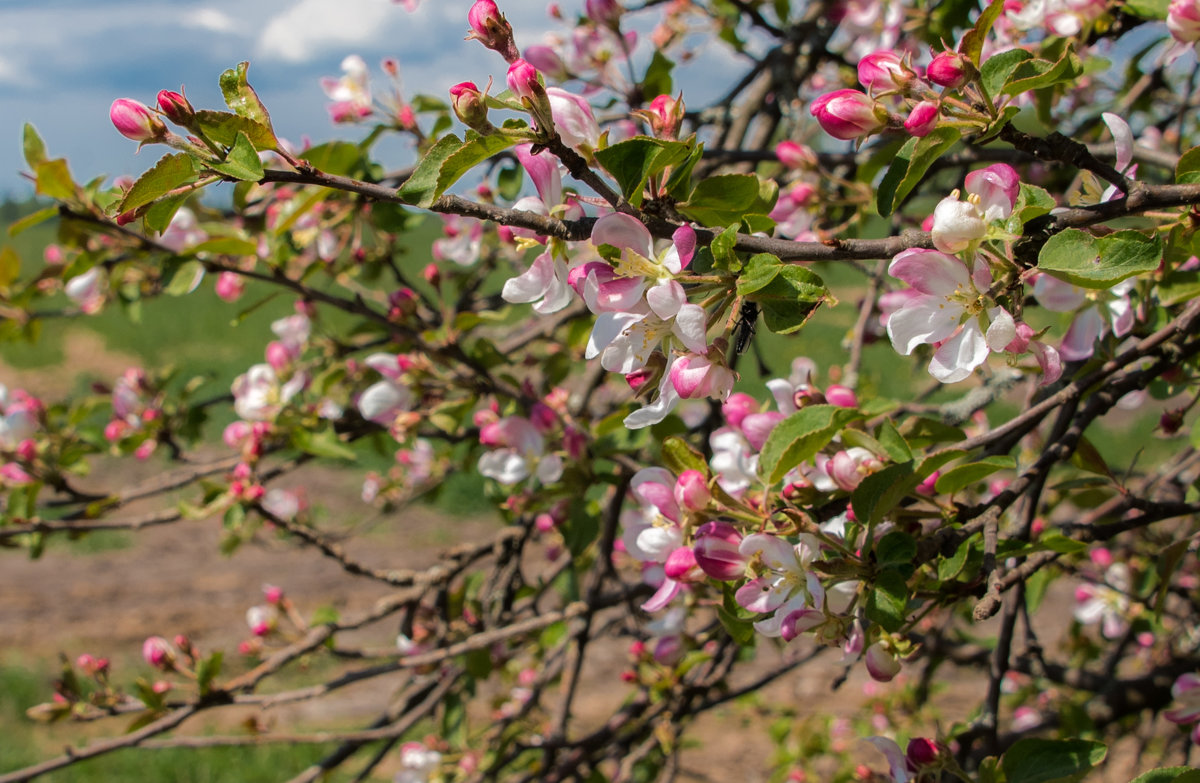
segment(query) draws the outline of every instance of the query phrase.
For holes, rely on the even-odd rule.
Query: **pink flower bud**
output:
[[[247,422],[239,420],[231,423],[224,429],[222,437],[223,441],[229,448],[238,449],[251,437],[251,425]]]
[[[707,508],[712,499],[712,495],[707,485],[707,481],[704,474],[696,470],[686,470],[678,477],[674,490],[674,498],[681,507],[689,511],[701,511]]]
[[[938,105],[931,101],[922,101],[913,107],[908,117],[904,122],[904,126],[910,135],[917,137],[924,137],[934,130],[937,126],[939,114]]]
[[[745,417],[742,422],[742,431],[752,448],[756,451],[761,450],[768,436],[775,426],[785,418],[782,413],[771,411],[760,413],[753,413]]]
[[[506,80],[509,88],[519,100],[527,100],[532,104],[536,105],[540,97],[545,98],[544,89],[539,82],[537,69],[522,58],[512,62],[507,72]]]
[[[485,135],[495,132],[495,128],[488,119],[488,109],[483,99],[483,95],[473,82],[462,82],[451,87],[449,91],[453,110],[459,120],[469,127]]]
[[[217,278],[214,288],[216,295],[224,301],[229,302],[235,301],[241,297],[244,291],[244,283],[241,277],[234,272],[224,271]]]
[[[791,169],[814,168],[818,162],[816,156],[811,148],[786,139],[775,146],[775,154],[782,164]]]
[[[152,666],[168,671],[173,669],[176,656],[175,650],[167,640],[160,636],[151,636],[144,641],[142,652],[144,660]]]
[[[651,101],[649,109],[637,112],[650,126],[653,135],[658,138],[667,139],[676,139],[681,124],[685,109],[685,105],[682,99],[682,94],[677,98],[664,94],[660,94]]]
[[[864,657],[867,670],[872,679],[881,682],[889,682],[901,671],[901,664],[885,647],[882,642],[876,642],[867,649]]]
[[[857,67],[858,80],[864,88],[874,93],[902,90],[912,81],[913,74],[902,62],[899,56],[891,50],[879,50],[869,54],[860,61]]]
[[[37,442],[31,438],[25,438],[17,446],[15,453],[20,460],[26,463],[31,463],[37,458]]]
[[[512,27],[500,12],[494,0],[477,0],[467,14],[471,32],[466,38],[479,40],[486,47],[498,52],[510,63],[520,58],[514,42]]]
[[[1173,0],[1169,3],[1166,23],[1170,33],[1176,40],[1186,44],[1193,43],[1200,40],[1200,0]]]
[[[905,755],[907,763],[915,770],[931,765],[937,762],[941,752],[936,742],[927,738],[913,738],[908,744]]]
[[[614,30],[618,29],[620,20],[623,10],[616,0],[585,0],[585,12],[588,18],[598,26],[607,27]]]
[[[282,588],[275,585],[268,584],[263,586],[264,597],[268,604],[277,605],[283,600],[284,593]]]
[[[967,82],[969,74],[969,63],[963,55],[954,51],[944,51],[933,58],[926,70],[926,77],[935,84],[953,89],[960,87]]]
[[[686,546],[676,548],[668,556],[664,564],[664,574],[670,579],[682,582],[694,581],[699,578],[702,572],[697,566],[697,561],[692,549]]]
[[[142,143],[157,141],[166,136],[167,129],[164,123],[143,104],[135,100],[122,98],[114,101],[110,109],[110,119],[118,131],[127,138]]]
[[[146,440],[136,448],[134,454],[136,459],[141,460],[146,460],[152,455],[157,448],[158,444],[157,440]]]
[[[195,115],[194,108],[182,93],[167,90],[163,90],[158,93],[157,100],[158,109],[172,122],[183,127],[188,127],[194,121]]]
[[[285,345],[279,341],[272,341],[266,346],[265,357],[268,364],[277,372],[282,370],[291,362],[292,358],[291,353]]]
[[[821,95],[810,107],[810,111],[825,131],[836,138],[844,140],[850,140],[860,138],[876,132],[886,125],[886,112],[864,93],[848,88]]]
[[[831,385],[825,389],[824,395],[827,402],[838,407],[849,408],[855,408],[859,404],[855,392],[851,389],[838,385]]]
[[[738,550],[743,537],[740,532],[730,523],[719,520],[713,520],[700,526],[695,532],[693,550],[697,566],[710,577],[722,581],[736,581],[744,575],[748,559]]]
[[[722,405],[722,412],[727,423],[732,427],[740,428],[746,416],[759,410],[759,403],[751,396],[741,392],[730,395]]]

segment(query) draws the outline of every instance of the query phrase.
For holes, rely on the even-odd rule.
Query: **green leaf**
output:
[[[1162,241],[1131,230],[1123,230],[1098,239],[1079,229],[1067,229],[1051,237],[1039,252],[1038,268],[1075,285],[1095,289],[1106,289],[1127,278],[1143,273],[1155,271],[1159,266],[1163,252]]]
[[[939,581],[946,582],[953,580],[962,572],[972,548],[970,541],[964,541],[951,557],[938,560],[937,571]]]
[[[980,459],[956,467],[941,475],[935,483],[935,488],[938,493],[951,495],[975,483],[1000,470],[1011,470],[1017,466],[1014,458],[1007,456],[994,456]]]
[[[910,139],[898,152],[879,186],[876,203],[878,212],[883,216],[890,216],[903,200],[921,180],[932,164],[961,138],[961,132],[954,127],[941,126],[924,137]]]
[[[238,131],[234,143],[223,162],[205,164],[208,168],[235,179],[254,182],[262,179],[264,171],[258,152],[245,133]]]
[[[269,113],[247,80],[247,71],[250,63],[244,61],[238,64],[235,69],[229,69],[221,74],[219,82],[222,93],[229,108],[238,115],[260,124],[270,131],[272,127]],[[275,148],[273,143],[270,148]]]
[[[636,207],[642,202],[646,185],[650,178],[660,173],[669,166],[683,162],[691,152],[691,147],[688,143],[655,139],[640,135],[595,152],[596,160],[617,180],[622,196]]]
[[[1019,64],[1033,58],[1032,54],[1026,50],[1018,48],[1005,51],[992,56],[980,66],[981,81],[990,96],[998,95],[1000,91],[1007,82]]]
[[[254,241],[240,237],[228,236],[215,236],[191,248],[190,252],[197,255],[203,253],[222,255],[253,256],[257,253],[257,245]]]
[[[1179,184],[1194,184],[1200,182],[1200,146],[1190,149],[1181,156],[1176,167],[1176,182]]]
[[[719,620],[726,631],[735,642],[743,646],[752,645],[756,632],[752,623],[746,620],[739,618],[723,606],[718,606],[717,611]]]
[[[913,461],[891,465],[865,477],[851,494],[851,502],[854,508],[855,516],[861,521],[872,525],[877,524],[906,496],[915,490],[923,479],[916,474]]]
[[[671,73],[676,63],[663,55],[659,50],[655,48],[651,62],[642,81],[642,90],[643,100],[648,103],[658,96],[664,94],[671,94],[673,87]]]
[[[398,195],[406,203],[424,208],[429,207],[438,196],[437,185],[443,163],[464,144],[456,135],[448,134],[431,147],[420,161],[412,174],[399,188]]]
[[[1038,548],[1044,549],[1062,554],[1072,554],[1088,550],[1088,546],[1084,543],[1067,537],[1059,533],[1049,533],[1041,536],[1035,542]]]
[[[7,290],[10,285],[18,279],[21,265],[20,258],[15,249],[6,245],[0,249],[0,290]]]
[[[8,235],[13,238],[26,230],[42,223],[57,216],[58,212],[58,206],[50,206],[34,212],[12,223],[8,228]]]
[[[742,267],[734,250],[737,239],[737,226],[729,226],[714,238],[710,246],[710,250],[713,256],[714,267],[731,271],[737,271]]]
[[[1176,783],[1183,774],[1198,771],[1190,767],[1181,766],[1177,767],[1160,768],[1146,772],[1140,775],[1130,783]]]
[[[1012,73],[1008,81],[1002,88],[1003,93],[1013,96],[1032,90],[1041,89],[1073,80],[1082,73],[1081,61],[1072,48],[1068,48],[1059,60],[1053,63],[1039,58],[1021,62]]]
[[[196,172],[192,157],[182,153],[164,155],[153,167],[138,178],[126,193],[116,210],[117,214],[137,209],[156,200],[175,188],[195,180]]]
[[[800,330],[814,311],[828,298],[829,292],[821,278],[806,267],[796,264],[785,264],[774,255],[763,253],[750,258],[738,279],[737,288],[738,295],[759,305],[767,328],[779,334],[790,334]]]
[[[1063,740],[1052,740],[1032,738],[1024,738],[1013,744],[1005,753],[1001,761],[1001,766],[1007,776],[1007,783],[1049,783],[1053,781],[1077,779],[1102,761],[1106,757],[1107,749],[1103,743],[1081,739]]]
[[[277,149],[278,143],[270,128],[249,118],[226,112],[206,110],[198,110],[195,116],[198,127],[212,141],[222,146],[228,147],[234,145],[238,133],[244,133],[259,151]]]
[[[207,695],[210,691],[212,682],[220,674],[223,657],[223,652],[215,651],[210,656],[198,660],[196,672],[198,689],[201,696]]]
[[[889,419],[885,419],[876,431],[876,438],[887,453],[888,457],[895,462],[906,462],[912,459],[912,453],[910,447],[903,437]]]
[[[194,290],[204,270],[200,262],[194,260],[171,265],[174,269],[164,289],[165,294],[176,297],[182,296]]]
[[[669,195],[678,202],[686,202],[691,196],[693,188],[691,179],[692,173],[697,163],[703,158],[704,144],[698,142],[683,162],[674,166],[671,171],[666,186],[666,190]]]
[[[352,176],[364,169],[364,158],[363,151],[359,145],[347,142],[329,142],[307,149],[299,157],[309,162],[316,168],[326,173],[344,176]]]
[[[178,209],[193,195],[187,191],[171,196],[166,196],[152,203],[143,213],[143,221],[147,230],[161,232],[166,230]]]
[[[1025,223],[1034,218],[1047,214],[1057,206],[1053,197],[1043,188],[1025,183],[1020,183],[1020,191],[1013,215],[1017,221],[1016,230],[1010,233],[1019,234]]]
[[[993,0],[980,15],[973,28],[964,34],[959,46],[959,52],[964,55],[974,64],[978,66],[984,42],[992,26],[1003,10],[1004,0]]]
[[[1112,477],[1112,473],[1100,452],[1086,436],[1082,436],[1070,458],[1071,463],[1077,467],[1104,476]]]
[[[708,465],[703,455],[679,436],[671,435],[664,440],[661,451],[662,464],[669,470],[678,475],[687,470],[696,470],[708,476],[709,472]]]
[[[848,424],[862,417],[858,411],[826,404],[809,406],[793,414],[781,422],[771,431],[760,453],[758,472],[769,486],[780,481],[787,472],[801,463],[811,461],[818,451],[828,444],[836,434]]]
[[[736,224],[749,214],[767,215],[774,206],[777,188],[763,192],[762,181],[754,174],[725,174],[707,178],[697,183],[688,201],[676,207],[682,214],[706,226],[718,227]]]
[[[32,124],[26,123],[23,129],[23,149],[24,157],[31,170],[35,170],[48,159],[45,144]]]
[[[573,505],[573,509],[563,526],[562,531],[564,542],[573,557],[580,557],[599,536],[600,530],[600,524],[597,514],[587,508],[587,504],[581,502]]]
[[[1166,20],[1169,6],[1169,0],[1126,0],[1121,8],[1132,14],[1148,20]]]
[[[468,131],[466,141],[461,148],[449,155],[443,163],[439,171],[434,198],[438,198],[465,174],[481,162],[514,145],[520,140],[511,136],[499,135],[480,136],[473,131]]]
[[[60,200],[68,200],[75,197],[75,185],[66,160],[61,158],[42,162],[36,168],[36,193]]]
[[[352,461],[356,460],[356,453],[342,442],[332,427],[313,432],[300,427],[294,430],[291,437],[292,445],[296,448],[314,456]]]
[[[891,569],[882,571],[878,576],[873,589],[869,592],[865,607],[867,617],[888,632],[898,632],[905,624],[908,595],[906,580],[897,572]]]
[[[917,545],[915,539],[908,533],[898,530],[894,530],[886,535],[876,543],[875,550],[876,561],[882,567],[901,565],[901,566],[910,565],[917,554]]]

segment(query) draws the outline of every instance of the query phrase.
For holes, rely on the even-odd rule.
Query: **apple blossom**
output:
[[[478,87],[472,82],[467,81],[456,84],[450,88],[451,104],[456,117],[467,126],[483,135],[490,135],[498,131],[488,119],[488,110],[482,94]]]
[[[898,54],[890,50],[880,50],[871,53],[859,61],[857,68],[859,83],[871,93],[903,91],[916,76],[903,62]]]
[[[143,104],[133,99],[122,98],[114,101],[110,109],[110,118],[113,124],[122,135],[129,139],[143,144],[163,140],[168,132],[164,123]]]
[[[1178,41],[1185,44],[1191,44],[1200,41],[1200,0],[1171,0],[1168,6],[1166,22],[1170,34]]]
[[[163,90],[158,93],[157,104],[159,109],[171,122],[184,127],[189,127],[195,119],[195,111],[191,104],[181,92]]]
[[[319,81],[326,94],[333,102],[328,108],[332,120],[337,123],[356,122],[370,115],[373,110],[372,98],[369,83],[369,70],[364,60],[359,55],[349,55],[340,63],[344,74],[342,78],[324,77]]]
[[[914,106],[904,122],[904,127],[913,137],[925,137],[937,127],[939,111],[938,105],[931,101],[922,101]]]
[[[826,132],[838,139],[849,140],[861,138],[881,130],[886,124],[886,111],[873,100],[861,92],[849,89],[842,89],[821,96],[810,106],[810,112]]]
[[[968,81],[970,64],[964,55],[956,51],[948,50],[935,55],[926,69],[926,77],[935,84],[944,87],[955,89],[962,86]]]

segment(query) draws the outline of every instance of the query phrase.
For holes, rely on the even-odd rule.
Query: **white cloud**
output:
[[[255,45],[260,57],[301,63],[319,52],[351,46],[361,46],[383,38],[388,30],[388,22],[396,19],[397,7],[386,0],[343,0],[335,4],[328,0],[301,0],[297,4],[268,22]]]
[[[20,68],[11,62],[0,56],[0,84],[9,84],[19,86],[27,83],[27,79],[22,75]]]
[[[207,7],[196,9],[185,14],[182,21],[185,27],[197,28],[220,33],[238,33],[239,27],[229,15],[215,8]]]

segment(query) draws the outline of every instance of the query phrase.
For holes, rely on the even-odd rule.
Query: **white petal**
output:
[[[909,355],[917,345],[937,342],[946,338],[954,332],[963,314],[962,306],[941,297],[931,296],[921,296],[912,300],[898,311],[894,312],[888,320],[887,331],[895,350],[903,355]]]
[[[989,353],[987,342],[976,321],[972,319],[967,321],[959,332],[942,344],[936,352],[929,366],[929,373],[942,383],[954,383],[965,379],[970,376],[974,369],[985,361]]]

